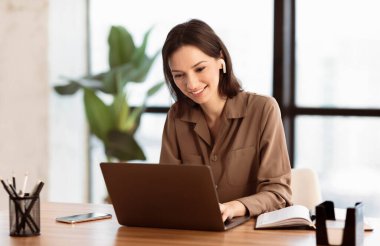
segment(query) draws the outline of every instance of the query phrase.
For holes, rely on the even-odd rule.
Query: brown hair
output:
[[[178,102],[178,109],[177,114],[182,116],[184,109],[185,103],[189,105],[198,105],[182,93],[175,83],[169,65],[170,56],[181,47],[185,45],[191,45],[197,47],[204,53],[211,57],[224,59],[226,66],[226,73],[220,72],[220,79],[218,89],[219,94],[231,98],[237,95],[242,89],[238,81],[233,72],[231,58],[226,47],[222,41],[208,24],[200,20],[192,19],[191,20],[177,25],[171,29],[167,36],[162,50],[163,68],[166,83],[174,100]]]

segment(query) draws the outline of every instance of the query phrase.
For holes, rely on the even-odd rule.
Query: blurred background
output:
[[[379,14],[380,2],[375,0],[325,0],[295,1],[277,0],[193,1],[184,3],[172,0],[119,1],[115,0],[1,0],[0,6],[0,175],[4,180],[14,175],[21,184],[26,172],[29,177],[29,188],[40,179],[46,182],[42,195],[44,201],[86,203],[102,203],[107,194],[98,164],[106,160],[102,143],[89,133],[84,110],[82,90],[69,97],[59,96],[52,87],[68,82],[64,78],[77,78],[106,71],[108,67],[108,50],[107,37],[112,25],[123,26],[130,32],[137,46],[142,43],[145,32],[152,27],[146,52],[151,56],[161,48],[168,32],[175,25],[195,17],[206,21],[224,41],[232,57],[234,69],[245,90],[275,96],[281,107],[293,167],[310,167],[316,170],[321,183],[323,200],[332,200],[340,207],[352,206],[357,200],[365,203],[365,215],[380,216],[380,192],[376,184],[380,176],[380,37]],[[172,103],[168,90],[163,88],[147,101],[147,107],[135,136],[147,158],[146,162],[158,162],[161,143],[161,136],[167,110]],[[159,80],[163,80],[162,61],[159,55],[152,66],[144,83],[127,83],[128,101],[131,106],[138,106],[147,90]],[[0,192],[0,209],[7,208],[8,200],[4,192]]]

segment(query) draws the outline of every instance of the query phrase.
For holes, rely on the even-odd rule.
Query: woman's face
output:
[[[210,103],[220,98],[218,93],[219,75],[219,71],[222,67],[220,60],[213,57],[208,56],[195,46],[186,45],[181,47],[173,53],[169,60],[169,66],[176,85],[182,92],[185,95],[196,103],[201,104]]]

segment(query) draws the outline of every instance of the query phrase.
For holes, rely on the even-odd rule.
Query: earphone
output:
[[[222,59],[220,59],[222,65],[222,69],[224,74],[226,73],[226,64],[224,60]]]

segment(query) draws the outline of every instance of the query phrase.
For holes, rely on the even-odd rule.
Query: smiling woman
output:
[[[290,165],[280,113],[277,103],[272,97],[259,95],[255,93],[244,92],[234,74],[232,67],[232,61],[225,45],[209,25],[202,21],[195,19],[176,25],[168,34],[162,50],[163,68],[166,82],[176,102],[169,110],[163,133],[160,164],[210,165],[219,197],[221,215],[224,221],[230,218],[247,215],[254,216],[266,212],[278,209],[289,205],[291,197],[290,182]]]

